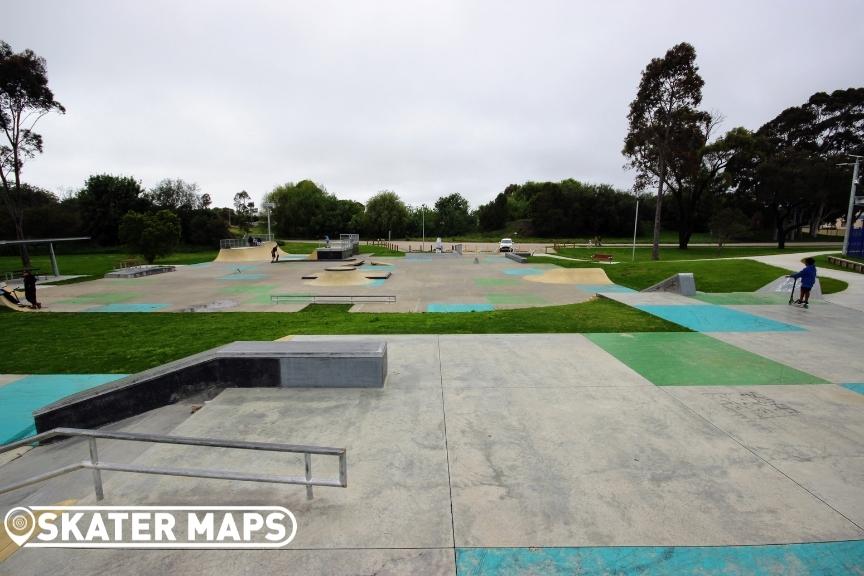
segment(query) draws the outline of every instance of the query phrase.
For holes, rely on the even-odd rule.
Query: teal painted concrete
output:
[[[800,331],[805,330],[798,326],[784,323],[721,306],[709,305],[639,305],[635,307],[651,314],[699,332],[767,332]]]
[[[0,444],[5,444],[35,434],[35,430],[32,412],[64,397],[126,376],[119,374],[87,374],[83,375],[61,374],[59,375],[29,375],[0,387]]]
[[[162,303],[112,303],[101,306],[86,309],[85,312],[104,313],[141,313],[154,312],[163,309],[169,305]]]
[[[629,293],[634,292],[634,290],[626,287],[615,284],[577,284],[575,288],[591,293]]]
[[[223,280],[256,281],[263,280],[269,277],[265,274],[247,273],[241,273],[243,272],[226,275],[218,278],[219,280]]]
[[[843,384],[842,386],[850,390],[858,393],[864,395],[864,383],[850,383],[848,384]]]
[[[429,303],[426,308],[426,312],[435,313],[450,313],[473,312],[483,312],[495,310],[492,304],[477,303]]]
[[[521,276],[538,275],[543,274],[543,270],[535,268],[510,268],[502,270],[504,274],[515,276]]]
[[[457,548],[457,573],[461,576],[575,575],[588,576],[612,575],[667,576],[752,576],[775,575],[793,576],[806,575],[864,575],[864,541],[852,541],[758,546],[700,547],[595,547],[571,548]]]

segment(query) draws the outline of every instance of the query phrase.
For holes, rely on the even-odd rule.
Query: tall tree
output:
[[[198,185],[195,183],[188,183],[179,178],[173,179],[168,178],[162,180],[152,189],[148,193],[148,197],[156,207],[166,209],[174,212],[195,210],[204,207],[203,198],[200,194]]]
[[[253,218],[257,212],[257,210],[248,193],[244,189],[240,192],[235,194],[233,201],[236,220],[235,225],[241,228],[243,231],[248,233],[251,228]]]
[[[371,197],[365,206],[365,229],[367,234],[374,238],[401,237],[405,236],[409,222],[410,214],[409,209],[394,191],[383,190]]]
[[[435,206],[436,220],[435,225],[440,236],[450,236],[462,234],[472,231],[476,228],[476,218],[471,214],[468,201],[460,193],[454,193],[447,196],[441,197],[436,201]]]
[[[53,111],[65,114],[65,108],[55,100],[52,92],[48,87],[46,61],[29,50],[14,54],[9,44],[0,40],[0,126],[5,138],[0,145],[0,181],[4,203],[13,222],[17,240],[24,240],[24,206],[26,191],[21,182],[21,173],[25,160],[32,158],[43,150],[42,136],[33,131],[37,122],[47,114]],[[21,245],[20,250],[23,267],[30,268],[29,254],[25,245]]]
[[[119,227],[122,217],[130,210],[145,212],[149,210],[151,206],[139,181],[133,178],[103,174],[90,176],[86,182],[84,188],[78,192],[78,200],[82,217],[88,233],[101,245],[116,245],[119,240]]]
[[[653,241],[652,259],[658,260],[663,196],[670,161],[674,160],[676,137],[688,133],[688,127],[700,121],[705,114],[697,109],[701,101],[704,82],[698,72],[695,47],[687,43],[681,43],[668,50],[663,58],[654,58],[643,71],[637,95],[631,104],[628,116],[629,128],[622,153],[628,158],[628,165],[637,171],[635,190],[639,191],[656,184],[657,188]]]

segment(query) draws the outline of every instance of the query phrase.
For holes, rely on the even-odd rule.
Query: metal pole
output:
[[[306,491],[306,495],[309,500],[313,499],[313,488],[310,483],[312,479],[312,469],[311,454],[305,452],[304,456],[305,470],[305,478],[307,482]]]
[[[421,210],[422,233],[421,252],[424,252],[425,248],[425,205],[422,205]]]
[[[634,223],[634,228],[633,241],[631,261],[635,261],[636,238],[637,234],[638,224],[639,202],[639,198],[637,196],[636,209]]]
[[[56,258],[53,247],[53,243],[49,243],[49,251],[53,274],[55,277],[59,277],[59,269],[57,263]]]
[[[97,467],[99,462],[95,437],[90,437],[89,442],[90,459],[95,468],[92,469],[95,493],[97,501],[103,500],[104,496],[100,469]]]
[[[854,224],[853,220],[856,195],[856,188],[858,181],[859,167],[861,156],[857,156],[854,164],[849,203],[846,221],[846,227],[842,253],[845,257],[847,254],[851,235],[851,231]]]

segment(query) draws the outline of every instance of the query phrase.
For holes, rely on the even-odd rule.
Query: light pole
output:
[[[268,234],[269,240],[272,240],[271,225],[271,221],[270,217],[271,209],[276,206],[274,203],[266,202],[261,205],[267,210],[267,216]]]
[[[422,233],[421,252],[425,252],[425,211],[426,207],[424,203],[421,207],[421,221]]]
[[[639,202],[639,199],[637,196],[636,202],[636,206],[634,222],[634,229],[632,250],[631,261],[635,261],[636,238],[637,234],[638,224]]]
[[[855,159],[851,186],[849,203],[846,221],[846,227],[842,253],[845,257],[848,253],[849,244],[852,230],[854,224],[853,219],[855,206],[858,200],[855,193],[858,182],[859,167],[862,156],[853,156]]]

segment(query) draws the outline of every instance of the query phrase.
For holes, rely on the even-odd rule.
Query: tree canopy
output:
[[[55,98],[48,86],[46,62],[29,49],[15,54],[8,43],[0,41],[0,129],[4,137],[0,142],[0,193],[14,227],[17,240],[24,239],[24,207],[28,190],[23,185],[21,174],[25,161],[43,152],[43,138],[34,129],[39,120],[52,111],[64,113],[65,109]],[[30,261],[26,246],[21,244],[20,250],[23,267],[30,268]]]

